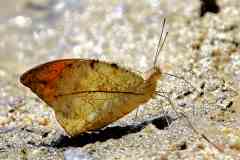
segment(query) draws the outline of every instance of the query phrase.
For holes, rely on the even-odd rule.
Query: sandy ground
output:
[[[218,0],[217,4],[198,0],[187,0],[183,1],[167,0],[113,1],[78,1],[48,0],[36,1],[10,1],[1,4],[0,47],[0,159],[30,159],[57,160],[61,159],[72,160],[168,160],[182,159],[197,160],[223,160],[240,159],[240,99],[239,95],[240,79],[240,4],[238,0]],[[187,81],[169,76],[163,75],[157,90],[167,92],[174,103],[179,114],[183,112],[199,134],[194,131],[184,118],[178,117],[165,98],[157,96],[144,105],[139,107],[138,117],[135,117],[136,111],[132,112],[113,124],[99,130],[82,134],[75,138],[70,139],[58,124],[51,109],[28,89],[19,83],[19,77],[25,71],[36,65],[53,59],[71,57],[92,58],[116,63],[140,74],[145,72],[152,67],[154,55],[161,30],[163,18],[167,19],[165,31],[169,32],[165,45],[158,60],[158,65],[164,73],[170,73],[183,78]],[[200,134],[204,134],[212,143],[207,142]]]

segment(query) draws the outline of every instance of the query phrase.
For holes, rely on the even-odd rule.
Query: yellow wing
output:
[[[125,69],[121,68],[114,64],[93,60],[71,59],[64,59],[50,62],[36,67],[21,76],[21,82],[32,89],[35,93],[54,109],[57,119],[68,134],[74,136],[86,131],[100,128],[118,119],[134,109],[141,104],[144,103],[150,99],[152,95],[146,95],[145,88],[146,90],[145,83],[142,77]]]

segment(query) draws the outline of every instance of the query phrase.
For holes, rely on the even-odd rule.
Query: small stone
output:
[[[221,129],[222,133],[224,133],[226,135],[230,134],[232,131],[232,129],[230,128],[224,127]]]
[[[27,116],[23,117],[23,122],[27,125],[32,125],[33,121],[33,117],[31,116]]]
[[[11,23],[21,28],[27,27],[31,25],[32,23],[32,22],[31,18],[22,16],[18,16],[16,17],[10,21]]]
[[[231,136],[230,137],[230,146],[232,149],[236,149],[236,150],[240,151],[240,137],[238,136],[233,136],[235,135]]]
[[[48,126],[49,124],[49,119],[46,117],[42,117],[38,118],[38,123],[43,126]]]
[[[79,148],[70,148],[65,151],[64,152],[64,160],[93,160],[92,156],[91,158],[89,154],[83,151]]]
[[[0,128],[3,127],[10,122],[10,119],[7,117],[0,116]]]

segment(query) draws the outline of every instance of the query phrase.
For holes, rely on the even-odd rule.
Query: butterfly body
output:
[[[28,87],[49,105],[52,107],[55,112],[56,118],[61,125],[70,136],[75,136],[90,130],[95,130],[117,120],[133,110],[153,97],[156,89],[156,85],[161,76],[161,72],[158,68],[154,68],[153,70],[146,79],[143,78],[139,75],[126,69],[122,68],[115,64],[95,60],[73,59],[63,59],[49,62],[38,66],[28,71],[21,76],[21,82]]]

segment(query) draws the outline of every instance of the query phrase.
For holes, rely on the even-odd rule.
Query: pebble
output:
[[[49,119],[46,117],[41,117],[37,119],[38,123],[43,126],[48,126],[49,124]]]
[[[69,148],[65,151],[64,152],[64,160],[94,160],[89,154],[83,151],[79,148]]]
[[[0,128],[3,127],[10,122],[10,119],[7,117],[0,116]]]

